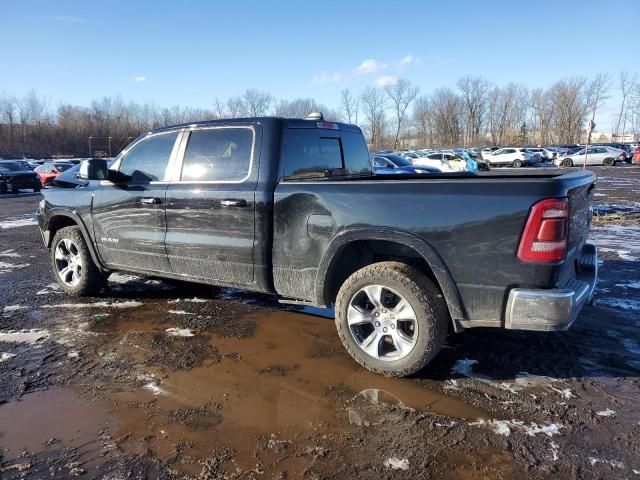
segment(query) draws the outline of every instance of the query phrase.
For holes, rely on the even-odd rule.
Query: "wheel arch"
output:
[[[43,235],[46,247],[51,248],[54,236],[60,229],[71,226],[78,226],[92,258],[96,266],[102,271],[106,271],[98,255],[91,237],[85,224],[77,214],[66,210],[54,210],[49,213],[43,229]]]
[[[466,318],[464,307],[459,292],[451,274],[442,259],[433,246],[421,238],[408,232],[384,229],[358,229],[344,232],[333,239],[326,250],[319,266],[316,279],[316,303],[320,305],[330,305],[334,302],[338,290],[346,278],[357,270],[367,265],[381,261],[398,260],[416,266],[428,276],[440,290],[445,300],[454,328],[459,331],[458,320]]]

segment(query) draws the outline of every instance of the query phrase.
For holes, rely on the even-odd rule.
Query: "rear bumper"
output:
[[[515,288],[510,291],[505,314],[505,328],[518,330],[557,331],[568,329],[576,318],[583,306],[591,301],[597,280],[597,251],[595,245],[585,244],[578,266],[579,273],[576,277],[566,288],[556,289],[537,289]]]

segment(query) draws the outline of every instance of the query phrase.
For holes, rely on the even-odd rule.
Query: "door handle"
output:
[[[226,199],[221,201],[221,206],[224,207],[245,207],[248,205],[247,204],[246,200],[242,199]]]
[[[140,200],[141,204],[150,205],[157,205],[161,204],[161,199],[157,197],[145,197]]]

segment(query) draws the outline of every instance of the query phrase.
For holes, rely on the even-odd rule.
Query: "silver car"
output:
[[[587,153],[584,148],[583,148],[572,154],[559,156],[555,159],[554,163],[558,166],[566,167],[581,166],[584,164],[585,156],[586,154],[586,165],[597,165],[614,166],[617,161],[622,161],[624,153],[623,151],[615,148],[602,146],[594,146],[589,148]]]

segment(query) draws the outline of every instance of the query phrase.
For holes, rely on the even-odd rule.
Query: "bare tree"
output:
[[[621,95],[621,102],[620,111],[615,132],[616,135],[624,135],[624,129],[625,131],[627,101],[629,100],[629,96],[634,90],[638,82],[638,74],[630,75],[628,72],[624,71],[620,73],[618,89],[619,88]],[[620,125],[624,118],[625,122],[623,124],[622,133],[620,130]]]
[[[434,130],[434,125],[433,121],[434,117],[433,110],[430,98],[424,95],[417,98],[414,104],[413,119],[417,135],[422,145],[431,147],[435,145]]]
[[[341,112],[348,123],[356,124],[358,121],[358,112],[359,102],[357,98],[352,95],[349,89],[344,89],[340,92],[341,106]]]
[[[465,120],[465,144],[475,144],[477,139],[480,134],[486,110],[487,100],[487,95],[489,88],[489,82],[481,77],[468,75],[458,80],[457,85],[461,93],[463,103]]]
[[[608,73],[598,73],[588,84],[586,88],[586,100],[588,109],[591,111],[591,120],[595,121],[596,112],[610,96],[608,95],[611,88],[611,79]]]
[[[403,79],[398,79],[397,81],[384,87],[384,91],[391,100],[396,121],[396,126],[395,137],[393,145],[394,150],[398,147],[398,142],[401,130],[408,106],[416,97],[419,91],[419,88],[411,85],[410,81]]]
[[[230,118],[237,118],[243,115],[245,110],[245,105],[244,107],[243,101],[241,97],[235,96],[237,97],[230,97],[227,101],[227,111]]]
[[[214,110],[217,116],[217,118],[221,118],[220,119],[225,117],[225,104],[222,100],[217,97],[214,100],[213,104],[214,106]]]
[[[258,89],[247,89],[243,95],[244,114],[251,117],[263,116],[266,115],[273,101],[273,97],[269,93],[257,90]]]
[[[378,148],[382,146],[383,142],[383,137],[385,117],[386,100],[384,94],[380,89],[373,87],[366,87],[361,94],[360,101],[366,123],[365,126],[368,133],[369,143],[373,148]]]

